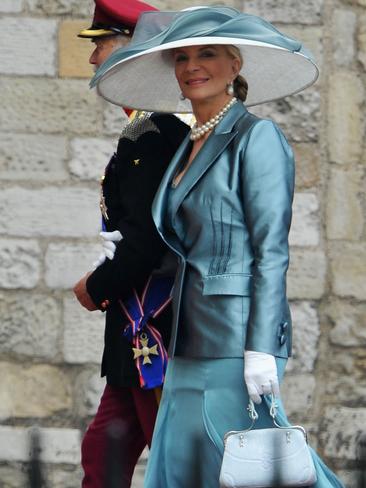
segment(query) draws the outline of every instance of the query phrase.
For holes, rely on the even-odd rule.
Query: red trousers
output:
[[[83,439],[81,449],[82,466],[84,471],[84,477],[82,483],[82,488],[106,488],[117,485],[122,488],[129,488],[135,466],[146,444],[150,447],[158,406],[155,390],[144,390],[140,388],[114,387],[107,385],[102,396],[95,418],[88,428]]]

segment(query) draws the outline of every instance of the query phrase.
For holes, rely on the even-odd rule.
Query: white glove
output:
[[[94,269],[103,264],[106,258],[113,260],[116,248],[116,244],[123,238],[119,230],[111,232],[100,232],[99,236],[100,235],[102,239],[102,252],[99,256],[97,260],[93,264]]]
[[[274,356],[266,353],[244,350],[244,378],[250,399],[257,404],[261,403],[261,395],[267,395],[273,393],[277,398],[280,394],[278,377],[277,372],[277,368]]]

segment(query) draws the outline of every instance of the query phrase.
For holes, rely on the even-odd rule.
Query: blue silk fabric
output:
[[[208,138],[176,188],[171,188],[171,180],[189,155],[190,143],[188,136],[183,142],[165,173],[155,198],[152,211],[155,223],[163,239],[180,258],[173,294],[173,324],[169,355],[206,358],[242,357],[244,348],[286,358],[291,354],[291,318],[286,295],[286,276],[289,260],[288,237],[291,221],[294,184],[294,163],[292,151],[281,131],[273,122],[260,119],[249,113],[239,101],[231,109]]]

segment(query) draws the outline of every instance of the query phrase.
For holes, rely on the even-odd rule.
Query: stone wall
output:
[[[87,62],[92,46],[88,41],[77,39],[74,35],[90,22],[93,1],[89,0],[0,0],[0,229],[0,373],[0,486],[6,488],[25,487],[29,426],[40,425],[43,445],[42,457],[49,485],[55,488],[75,488],[80,485],[79,450],[80,437],[97,406],[103,383],[99,375],[103,336],[103,318],[99,312],[90,314],[79,307],[70,290],[75,281],[89,269],[98,252],[98,179],[125,121],[119,109],[104,103],[87,87],[92,72]],[[256,113],[276,119],[292,143],[297,157],[297,188],[291,237],[292,252],[288,286],[294,320],[294,357],[289,364],[284,393],[289,416],[309,428],[313,444],[350,488],[357,487],[362,472],[357,457],[358,438],[366,428],[366,306],[365,161],[366,4],[365,0],[231,0],[224,3],[273,21],[283,31],[301,39],[315,53],[322,75],[316,85],[300,94],[256,109]],[[159,8],[181,8],[203,3],[199,0],[151,0]]]

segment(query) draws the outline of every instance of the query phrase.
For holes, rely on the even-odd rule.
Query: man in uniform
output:
[[[151,204],[163,174],[175,152],[190,128],[175,116],[166,114],[138,114],[123,130],[116,151],[106,168],[101,187],[101,205],[105,255],[99,261],[95,270],[88,273],[74,286],[74,292],[81,305],[90,311],[101,310],[106,312],[105,344],[102,362],[102,376],[106,376],[106,385],[96,416],[87,430],[82,443],[83,488],[100,488],[105,487],[109,452],[106,431],[109,426],[119,424],[119,447],[121,472],[121,487],[129,487],[136,463],[145,446],[150,445],[157,411],[159,393],[152,387],[160,382],[150,377],[149,367],[161,359],[162,351],[154,347],[146,349],[138,346],[151,346],[145,336],[145,344],[141,339],[142,335],[134,338],[134,345],[124,333],[125,328],[131,318],[125,306],[131,296],[137,299],[136,308],[142,304],[139,300],[153,271],[161,267],[168,251],[156,231],[151,215]],[[96,46],[89,61],[97,68],[115,49],[128,43],[140,13],[155,8],[136,0],[95,0],[96,5],[92,27],[79,33],[80,37],[92,39]],[[169,306],[156,317],[151,315],[139,319],[139,323],[144,323],[147,318],[154,337],[160,336],[167,347],[171,317]],[[156,351],[160,351],[160,357],[156,356]]]

